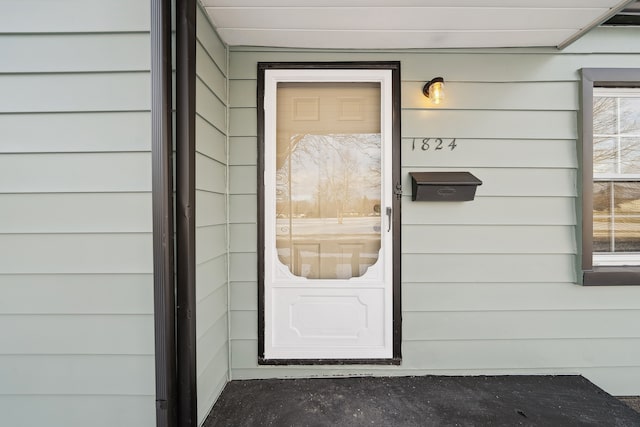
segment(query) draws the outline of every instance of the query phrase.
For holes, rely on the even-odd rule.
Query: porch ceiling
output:
[[[612,16],[634,0],[235,0],[201,0],[223,40],[230,45],[317,48],[350,48],[363,49],[531,47],[535,46],[562,47]]]

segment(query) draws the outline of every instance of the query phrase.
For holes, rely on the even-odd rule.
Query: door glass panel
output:
[[[276,247],[279,260],[295,275],[311,279],[345,279],[362,276],[368,268],[377,262],[381,245],[382,220],[381,197],[381,168],[380,83],[360,83],[310,82],[306,83],[279,83],[277,87],[276,188]]]

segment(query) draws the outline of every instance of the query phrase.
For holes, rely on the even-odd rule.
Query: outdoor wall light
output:
[[[441,77],[437,77],[428,82],[427,82],[423,88],[423,93],[426,97],[430,99],[433,104],[440,104],[444,98],[444,79]]]

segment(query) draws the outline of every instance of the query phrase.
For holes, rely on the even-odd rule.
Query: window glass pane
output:
[[[615,252],[630,252],[640,251],[640,182],[614,183],[614,217],[613,226],[614,246]]]
[[[630,135],[640,136],[640,98],[620,98],[620,133]]]
[[[594,182],[593,189],[594,189],[593,204],[593,252],[612,252],[611,226],[612,222],[611,211],[611,182]]]
[[[594,135],[611,135],[617,133],[617,122],[616,118],[617,114],[616,98],[606,97],[594,97],[593,114],[593,129]]]
[[[617,162],[616,140],[609,138],[598,138],[594,137],[593,144],[593,170],[595,175],[596,174],[615,173],[617,170],[616,166]]]
[[[311,279],[345,279],[362,276],[370,266],[377,262],[381,244],[381,174],[380,83],[329,83],[311,82],[307,83],[279,83],[277,91],[276,191],[276,247],[279,259],[294,275]]]
[[[620,137],[620,173],[625,174],[640,174],[640,137]],[[595,166],[594,168],[594,174],[595,172]]]

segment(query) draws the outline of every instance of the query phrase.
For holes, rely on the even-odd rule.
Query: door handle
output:
[[[391,207],[387,207],[386,210],[386,214],[388,218],[388,227],[387,232],[390,232],[391,228],[392,216],[392,209]]]

